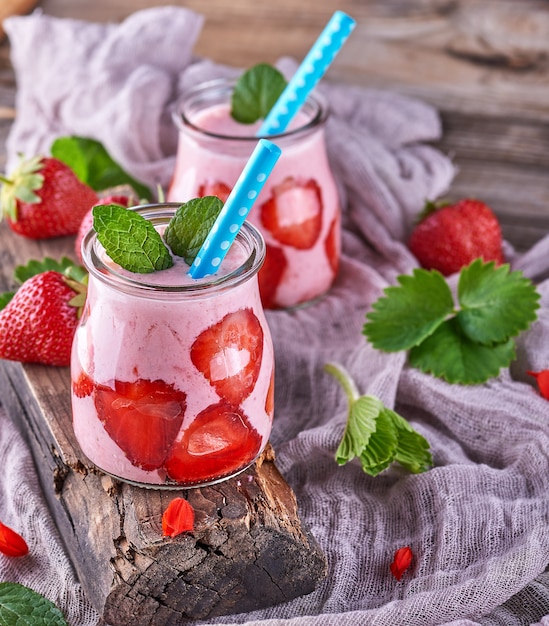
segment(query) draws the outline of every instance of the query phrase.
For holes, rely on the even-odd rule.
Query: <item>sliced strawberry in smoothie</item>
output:
[[[287,266],[287,261],[284,252],[281,248],[267,244],[265,261],[258,274],[259,287],[262,303],[265,308],[276,308],[276,293]]]
[[[197,338],[191,348],[191,360],[196,367],[209,381],[219,396],[234,405],[239,405],[253,390],[259,374],[263,351],[263,330],[259,321],[251,309],[246,308],[227,314],[217,323],[204,330]]]
[[[216,196],[224,203],[225,203],[231,191],[230,187],[224,183],[220,181],[215,181],[213,182],[207,182],[201,185],[198,190],[198,197],[212,196]]]
[[[325,250],[330,266],[335,274],[337,273],[339,262],[339,252],[340,248],[339,233],[339,215],[334,218],[331,224],[328,234],[325,241]]]
[[[256,429],[251,425],[247,416],[239,409],[222,401],[204,409],[184,432],[182,439],[176,442],[172,448],[165,464],[166,471],[171,479],[185,483],[195,483],[214,480],[220,477],[230,476],[249,465],[256,457],[259,452],[262,440]]]
[[[320,234],[322,225],[322,201],[320,188],[313,179],[301,183],[292,177],[288,177],[279,184],[273,187],[271,197],[261,205],[260,212],[261,222],[277,241],[285,245],[301,249],[309,249],[314,246]]]
[[[73,392],[77,398],[84,398],[88,396],[93,392],[94,388],[94,384],[91,378],[85,373],[81,372],[77,380],[73,381],[72,386]]]
[[[132,464],[148,471],[160,468],[181,427],[186,407],[186,394],[161,380],[153,380],[140,379],[134,382],[114,381],[114,389],[104,385],[97,385],[95,391],[95,404],[99,418],[108,434],[124,452]]]
[[[265,410],[267,414],[270,418],[272,424],[274,413],[274,398],[275,384],[274,369],[271,376],[269,387],[266,395],[265,406]]]

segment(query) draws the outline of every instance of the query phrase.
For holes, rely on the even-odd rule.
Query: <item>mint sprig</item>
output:
[[[0,586],[0,625],[5,626],[67,626],[67,623],[61,611],[48,599],[27,587],[17,583],[3,582]]]
[[[179,207],[170,221],[164,233],[164,239],[174,254],[184,258],[187,264],[191,265],[205,240],[220,212],[223,207],[222,201],[215,196],[204,196],[206,197],[191,200]]]
[[[93,227],[97,233],[97,237],[110,258],[126,270],[137,273],[150,273],[154,271],[166,269],[173,266],[173,260],[160,235],[156,230],[151,222],[138,213],[115,204],[108,205],[98,205],[93,208]]]
[[[415,269],[412,275],[402,275],[397,278],[399,285],[387,288],[383,296],[374,303],[362,332],[375,348],[388,352],[409,350],[409,360],[411,365],[453,383],[478,384],[498,375],[501,368],[508,366],[515,357],[515,337],[530,326],[537,316],[540,296],[532,282],[524,277],[520,271],[510,271],[509,265],[496,266],[494,262],[485,263],[478,258],[460,272],[457,291],[458,307],[455,306],[450,288],[440,273],[434,270]]]
[[[246,124],[251,124],[260,119],[264,119],[288,84],[282,73],[269,64],[262,63],[254,66],[242,74],[237,82],[233,91],[231,103],[231,115],[236,121]]]
[[[115,204],[95,206],[92,211],[94,228],[98,239],[111,259],[126,270],[136,273],[148,273],[173,267],[173,261],[171,253],[184,258],[187,263],[191,265],[212,227],[223,206],[221,200],[213,195],[184,202],[175,212],[165,230],[163,239],[151,222],[137,212]]]
[[[349,411],[344,434],[335,454],[335,460],[341,466],[356,457],[360,460],[363,471],[372,476],[376,476],[390,466],[393,462],[397,462],[412,474],[427,471],[432,466],[432,458],[427,440],[410,426],[405,419],[394,411],[385,407],[379,399],[371,395],[360,395],[354,382],[347,371],[340,365],[327,363],[324,370],[333,375],[340,383],[345,391],[349,402]]]
[[[130,185],[139,197],[150,200],[152,196],[150,189],[130,175],[113,159],[105,148],[100,142],[90,138],[75,136],[59,137],[54,141],[50,149],[52,156],[60,160],[70,167],[78,178],[96,191],[102,191],[106,189],[123,185]]]

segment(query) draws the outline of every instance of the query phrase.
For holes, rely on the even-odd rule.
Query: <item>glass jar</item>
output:
[[[175,267],[149,274],[135,274],[122,269],[107,256],[93,230],[83,239],[83,261],[90,274],[86,305],[74,339],[71,366],[73,423],[75,434],[84,454],[100,469],[124,481],[143,486],[166,487],[195,487],[214,483],[239,473],[255,461],[269,439],[273,415],[274,379],[273,345],[260,300],[257,275],[265,256],[264,240],[253,226],[245,222],[218,273],[200,280],[193,280],[185,273],[188,267],[180,257],[174,257]],[[179,205],[167,203],[134,208],[162,232]]]
[[[263,305],[267,308],[291,308],[318,298],[330,288],[337,274],[340,252],[340,205],[337,190],[327,157],[324,128],[328,113],[325,101],[314,93],[307,100],[286,133],[267,137],[281,148],[281,156],[265,185],[248,218],[261,232],[266,242],[266,260],[259,274],[259,284]],[[206,195],[216,195],[225,201],[259,139],[255,134],[261,122],[252,125],[238,124],[230,115],[230,103],[235,81],[221,79],[202,84],[186,93],[173,116],[180,133],[176,165],[168,193],[168,200],[179,202]]]

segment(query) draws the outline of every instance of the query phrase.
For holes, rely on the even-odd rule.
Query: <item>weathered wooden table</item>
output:
[[[450,197],[476,196],[489,203],[500,218],[505,236],[518,250],[526,249],[549,231],[549,96],[549,4],[544,0],[418,0],[411,2],[376,0],[280,0],[274,4],[266,0],[171,0],[206,15],[206,22],[195,52],[218,61],[244,67],[260,61],[274,62],[283,54],[302,58],[334,10],[342,9],[357,19],[357,29],[329,72],[327,79],[397,91],[433,103],[440,111],[445,132],[437,147],[452,156],[459,170],[451,190]],[[21,413],[33,429],[32,442],[34,451],[54,480],[50,496],[52,507],[65,492],[64,505],[82,509],[81,517],[59,522],[78,526],[87,516],[86,501],[76,486],[81,459],[71,431],[67,371],[62,369],[3,362],[0,368],[1,402]],[[155,547],[154,535],[158,530],[149,513],[163,505],[161,496],[156,504],[100,476],[90,475],[87,488],[102,490],[109,504],[103,510],[108,512],[94,541],[119,541],[111,562],[125,584],[134,576],[140,546]],[[250,473],[256,505],[269,511],[272,517],[263,527],[287,539],[287,548],[302,558],[304,545],[313,546],[303,566],[317,572],[286,589],[287,596],[308,590],[322,571],[322,555],[315,551],[314,542],[300,526],[291,492],[268,460],[265,468],[254,468]],[[116,21],[141,8],[164,4],[161,0],[96,0],[92,4],[75,0],[43,0],[37,3],[13,0],[13,7],[24,11],[36,3],[46,14],[97,21]],[[24,242],[12,235],[5,224],[0,224],[0,291],[13,287],[12,268],[31,259],[72,253],[72,241]],[[9,41],[0,44],[0,171],[5,167],[5,142],[15,115],[15,82],[9,59]],[[118,538],[108,506],[122,507],[140,519],[150,520],[143,526],[130,523]],[[99,577],[87,589],[98,605],[106,600],[112,580]],[[194,504],[205,513],[215,506],[219,491]],[[136,608],[118,587],[115,602],[125,601],[128,617]],[[99,565],[92,556],[82,567],[82,575]],[[232,520],[237,525],[247,510],[235,507]],[[175,573],[163,569],[155,575],[165,578]],[[250,608],[262,600],[249,597]],[[68,541],[70,552],[82,550]],[[278,480],[278,495],[269,489]],[[56,444],[53,456],[48,441]],[[286,516],[280,523],[274,518],[278,515]],[[73,488],[73,502],[66,494]],[[44,422],[43,416],[57,416]],[[147,558],[158,558],[149,552]]]

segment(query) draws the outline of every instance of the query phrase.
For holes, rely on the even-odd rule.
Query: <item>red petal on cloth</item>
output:
[[[19,534],[7,526],[0,522],[0,552],[11,557],[20,557],[28,554],[29,550],[27,543]]]
[[[400,548],[396,551],[394,557],[393,561],[390,566],[391,572],[395,578],[399,581],[412,562],[413,556],[412,550],[408,546]]]
[[[175,498],[168,506],[163,515],[162,520],[163,535],[173,537],[187,531],[192,531],[194,527],[194,511],[190,504],[183,498]]]
[[[541,394],[545,399],[549,400],[549,369],[548,369],[537,372],[527,371],[527,374],[532,376],[536,378],[538,387]]]

